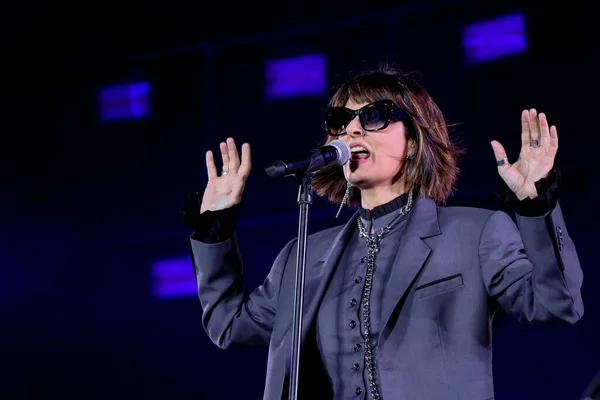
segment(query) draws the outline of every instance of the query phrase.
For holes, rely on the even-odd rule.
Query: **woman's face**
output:
[[[400,171],[402,164],[406,158],[409,142],[404,123],[393,119],[385,129],[377,131],[364,131],[357,115],[348,125],[346,129],[347,134],[339,138],[347,143],[352,151],[350,161],[344,165],[343,169],[346,180],[361,189],[369,189],[384,186],[400,185]],[[369,103],[355,103],[351,98],[344,106],[355,111]]]

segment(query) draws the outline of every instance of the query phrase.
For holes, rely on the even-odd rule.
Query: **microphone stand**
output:
[[[304,289],[306,262],[306,245],[309,209],[313,201],[312,179],[310,175],[305,173],[299,173],[295,176],[301,180],[297,201],[300,209],[297,248],[297,257],[294,296],[294,308],[292,330],[293,334],[292,339],[290,376],[289,395],[289,400],[298,400],[298,386],[300,355],[300,350],[302,337]]]
[[[350,147],[344,142],[337,139],[329,143],[330,149],[324,150],[298,160],[286,161],[280,160],[265,170],[270,177],[281,176],[294,176],[300,180],[300,184],[297,202],[300,209],[297,248],[297,255],[294,294],[294,305],[292,329],[292,341],[289,391],[289,400],[298,400],[298,387],[300,356],[300,349],[302,340],[303,310],[306,261],[307,233],[309,209],[313,202],[312,174],[323,166],[334,161],[339,165],[345,164],[350,158]]]

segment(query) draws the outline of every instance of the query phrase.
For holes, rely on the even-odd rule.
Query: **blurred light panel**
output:
[[[272,60],[267,63],[266,70],[266,92],[267,98],[272,99],[321,94],[326,90],[326,60],[325,55],[318,54],[316,55],[307,55],[291,58]]]
[[[104,121],[130,119],[136,119],[141,118],[149,114],[149,104],[150,86],[149,82],[138,82],[108,86],[101,89],[99,93],[99,102],[101,118]]]
[[[527,40],[525,24],[525,16],[521,13],[515,13],[491,20],[480,22],[467,26],[463,31],[463,37],[464,55],[466,63],[476,63],[493,59],[500,57],[518,53],[525,51],[527,47]]]
[[[184,258],[177,258],[157,261],[152,266],[152,292],[154,297],[160,298],[192,297],[197,295],[197,289],[192,262],[189,256]]]

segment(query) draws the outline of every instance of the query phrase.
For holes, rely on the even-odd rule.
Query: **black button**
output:
[[[362,347],[361,344],[355,344],[354,347],[354,351],[356,352],[361,351]]]
[[[366,263],[368,258],[367,256],[363,256],[361,259],[361,263]]]
[[[361,394],[362,393],[362,389],[360,387],[356,387],[355,392],[357,396]]]
[[[355,278],[355,283],[357,283],[357,284],[362,282],[362,277],[358,276]]]
[[[357,300],[356,299],[352,299],[350,302],[350,306],[352,307],[356,306],[357,302]]]
[[[355,363],[352,368],[353,371],[355,372],[359,371],[360,367],[361,366],[357,363]]]
[[[350,320],[349,327],[352,329],[356,327],[356,323],[353,319],[351,322]]]

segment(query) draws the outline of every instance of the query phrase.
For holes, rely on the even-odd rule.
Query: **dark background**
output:
[[[594,290],[600,278],[593,251],[598,239],[600,180],[598,161],[597,95],[598,91],[598,24],[590,2],[477,2],[468,0],[377,2],[370,1],[294,2],[152,2],[111,0],[102,2],[9,2],[0,7],[1,59],[0,204],[0,399],[260,399],[264,385],[266,349],[219,350],[206,336],[201,325],[201,308],[195,297],[162,301],[150,297],[150,265],[157,259],[187,255],[187,229],[177,210],[192,191],[202,190],[205,184],[204,153],[229,136],[252,144],[254,170],[248,182],[238,231],[245,263],[245,281],[249,290],[262,282],[280,248],[297,234],[296,182],[267,178],[263,171],[273,160],[315,147],[321,140],[321,109],[330,94],[273,101],[264,98],[266,60],[315,53],[326,54],[328,87],[343,81],[352,73],[385,60],[408,72],[417,72],[454,127],[453,133],[469,151],[462,161],[459,188],[448,204],[499,208],[493,195],[499,181],[489,140],[500,139],[514,161],[520,144],[520,111],[531,106],[547,113],[550,123],[558,126],[560,146],[556,164],[562,171],[561,205],[584,270],[585,317],[572,327],[547,327],[518,324],[511,316],[494,321],[494,368],[497,399],[577,399],[600,366],[600,297]],[[476,65],[463,63],[461,37],[463,25],[517,11],[525,13],[529,45],[527,52]],[[151,82],[151,115],[144,119],[108,123],[100,121],[96,94],[103,85],[142,80]],[[310,223],[310,232],[344,222],[334,218],[337,207],[317,198]]]

